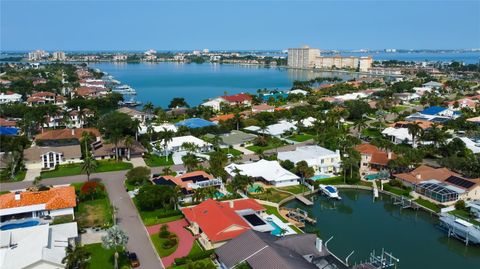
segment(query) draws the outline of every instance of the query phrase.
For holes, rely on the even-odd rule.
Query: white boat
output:
[[[136,90],[127,85],[119,85],[121,86],[117,86],[111,90],[113,91],[111,92],[115,92],[126,95],[136,95]]]
[[[326,185],[320,184],[319,187],[322,192],[330,198],[335,199],[336,199],[340,200],[341,198],[338,193],[338,191],[336,187],[330,185]]]

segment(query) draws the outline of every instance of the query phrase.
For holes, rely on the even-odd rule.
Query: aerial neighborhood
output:
[[[329,248],[330,235],[315,225],[325,220],[316,214],[330,205],[341,207],[341,200],[352,200],[348,189],[362,190],[373,200],[384,200],[404,210],[424,210],[446,227],[448,233],[467,244],[480,244],[480,71],[477,66],[457,63],[420,63],[404,61],[377,61],[370,56],[362,57],[322,55],[319,49],[304,47],[288,49],[288,58],[245,57],[238,53],[200,51],[165,54],[150,50],[143,53],[97,54],[31,51],[24,62],[5,62],[0,65],[0,221],[0,268],[132,268],[332,268],[378,268],[378,261],[391,266],[401,260],[395,253],[377,253],[372,256],[356,256],[356,263],[350,262],[344,253],[352,250],[346,246]],[[169,102],[168,107],[161,107],[150,101],[132,99],[137,90],[89,64],[96,61],[125,62],[129,61],[150,62],[167,61],[200,63],[213,62],[283,66],[290,69],[329,70],[329,75],[294,81],[289,89],[263,89],[235,92],[225,89],[225,93],[192,104],[180,94]],[[342,72],[356,74],[353,78],[345,79]]]

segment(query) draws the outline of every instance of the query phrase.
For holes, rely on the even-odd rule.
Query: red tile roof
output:
[[[192,172],[183,174],[183,175],[176,177],[168,175],[160,176],[167,180],[171,181],[177,185],[188,190],[192,190],[191,189],[187,184],[192,183],[192,180],[186,180],[187,178],[192,177],[198,176],[202,176],[209,179],[214,179],[215,177],[209,174],[204,171],[194,171]]]
[[[55,93],[43,91],[42,92],[38,92],[31,95],[31,97],[39,97],[41,98],[50,96],[51,97],[55,97],[56,95]]]
[[[389,160],[391,159],[395,159],[397,158],[396,154],[392,152],[391,154],[391,158],[389,159],[388,157],[389,153],[385,151],[381,150],[377,147],[373,145],[365,143],[356,146],[355,149],[362,154],[367,155],[371,155],[371,158],[370,163],[375,164],[383,165],[383,166],[387,165]]]
[[[234,114],[226,114],[224,115],[220,115],[210,118],[210,121],[226,121],[230,119],[233,119],[234,118]]]
[[[6,194],[0,195],[0,209],[5,209],[26,206],[30,206],[34,205],[45,204],[45,209],[49,210],[53,210],[67,208],[72,208],[76,206],[76,196],[74,187],[70,186],[66,186],[62,187],[56,187],[49,190],[43,191],[37,191],[33,192],[27,191],[20,193],[20,199],[18,200],[15,199],[15,193],[11,192]]]
[[[221,98],[229,102],[238,102],[251,101],[252,99],[252,97],[250,95],[242,93],[239,94],[238,94],[227,96],[221,96]]]
[[[16,122],[14,121],[10,121],[3,118],[0,118],[0,126],[12,127],[16,126]]]
[[[231,239],[252,228],[234,211],[250,209],[257,211],[263,211],[265,208],[252,199],[244,199],[221,202],[209,199],[196,206],[182,209],[182,211],[189,222],[196,222],[212,243]]]
[[[46,131],[40,134],[36,135],[35,140],[52,140],[73,139],[71,138],[81,139],[83,131],[84,132],[85,131],[91,134],[96,137],[100,137],[100,133],[98,129],[92,128],[76,128],[72,129],[62,129],[52,130]]]

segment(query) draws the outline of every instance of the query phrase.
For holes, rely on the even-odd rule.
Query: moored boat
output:
[[[325,185],[321,184],[320,183],[319,188],[322,192],[323,193],[329,197],[329,198],[336,199],[340,200],[341,198],[338,193],[338,192],[337,188],[331,185]]]

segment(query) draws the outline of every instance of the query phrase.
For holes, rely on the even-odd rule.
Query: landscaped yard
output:
[[[308,191],[310,190],[305,186],[303,185],[296,185],[294,186],[283,187],[277,188],[284,191],[292,192],[291,193],[297,194]]]
[[[386,191],[393,193],[397,195],[411,198],[410,194],[409,194],[411,190],[409,189],[404,189],[394,186],[389,185],[391,184],[386,183],[384,184],[383,185],[383,189]]]
[[[226,154],[232,154],[234,156],[239,156],[243,154],[242,152],[236,149],[232,148],[221,148],[221,151],[225,153]]]
[[[159,237],[159,233],[155,233],[155,234],[150,235],[150,237],[155,248],[157,252],[160,257],[166,257],[172,254],[177,249],[178,245],[178,239],[175,240],[177,240],[176,244],[174,244],[170,247],[165,247],[166,242],[167,244],[169,240],[174,240],[176,239],[167,238],[163,238]]]
[[[480,222],[477,221],[471,216],[469,211],[465,210],[453,210],[448,213],[458,217],[466,220],[472,223],[472,224],[479,225],[480,227]]]
[[[166,211],[163,209],[158,209],[150,211],[147,211],[141,210],[139,206],[136,206],[140,216],[145,226],[150,226],[152,225],[165,223],[177,220],[184,218],[183,217],[182,213],[179,211],[171,211]],[[172,213],[172,215],[170,216],[162,217],[160,216],[164,215],[168,213]],[[135,205],[136,205],[135,197],[133,200]]]
[[[269,214],[274,214],[276,216],[285,223],[289,223],[288,222],[279,212],[276,207],[272,206],[265,205],[261,205],[266,208],[266,213]]]
[[[259,152],[264,151],[280,147],[286,144],[285,141],[281,140],[277,138],[268,138],[268,144],[264,146],[253,145],[251,146],[246,147],[246,149],[250,150],[256,153],[261,153]]]
[[[54,170],[41,172],[41,178],[45,179],[46,178],[50,178],[70,176],[76,175],[85,174],[82,170],[82,163],[77,163],[73,164],[61,165],[56,169]],[[96,173],[114,171],[127,170],[133,168],[133,165],[130,163],[112,160],[99,160],[97,168],[95,170]]]
[[[114,267],[114,250],[107,249],[103,248],[102,243],[98,243],[92,244],[85,245],[86,250],[90,253],[91,257],[89,261],[88,269],[108,269]],[[119,258],[119,268],[124,269],[130,268],[128,260],[126,256],[120,253]]]
[[[190,264],[186,264],[175,266],[171,266],[167,268],[169,269],[180,269],[199,268],[215,268],[215,267],[211,259],[209,258],[203,258],[205,259],[198,260]],[[191,267],[191,264],[195,264],[197,266],[198,264],[198,267]]]
[[[286,139],[292,140],[298,142],[303,142],[314,138],[314,136],[309,134],[303,133],[305,134],[296,134],[289,137]]]
[[[248,196],[254,197],[252,198],[263,200],[277,203],[290,196],[292,194],[284,193],[286,192],[281,192],[277,190],[272,188],[271,191],[273,191],[269,194],[268,194],[265,192],[258,194],[251,194]]]
[[[377,129],[373,128],[366,128],[361,131],[362,135],[363,136],[368,137],[373,139],[374,138],[378,138],[382,137],[381,131]]]
[[[205,251],[200,245],[196,239],[193,244],[192,248],[187,256],[180,258],[175,259],[176,262],[180,260],[184,260],[179,264],[181,265],[173,265],[167,268],[172,269],[178,269],[197,268],[197,267],[190,265],[194,263],[197,264],[203,264],[203,266],[198,268],[214,268],[211,259],[207,257],[211,254],[212,250],[208,251]],[[207,267],[205,266],[210,265]]]
[[[146,164],[151,167],[165,166],[169,166],[174,164],[173,161],[171,154],[168,158],[166,158],[163,156],[159,156],[154,154],[150,154],[144,158]]]
[[[95,227],[102,227],[109,226],[113,225],[113,214],[111,205],[106,191],[100,198],[92,200],[87,199],[80,201],[75,209],[75,218],[80,228]],[[71,184],[76,188],[77,192],[81,187],[83,183],[79,183],[75,184]]]

